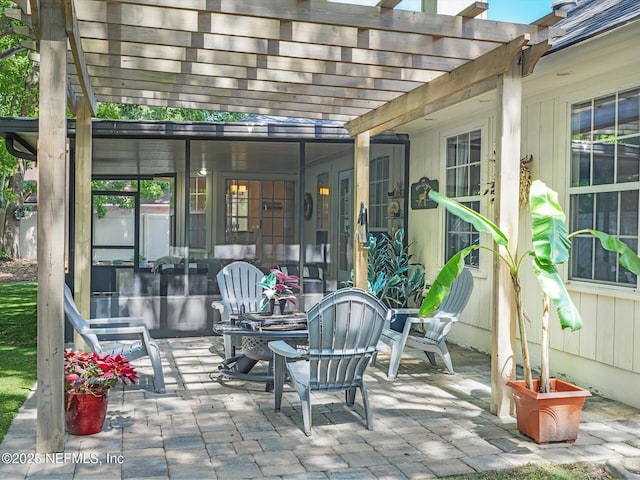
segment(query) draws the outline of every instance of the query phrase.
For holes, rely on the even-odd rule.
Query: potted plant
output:
[[[464,268],[464,258],[474,249],[483,248],[489,250],[508,267],[516,303],[516,317],[520,335],[524,380],[507,382],[513,390],[519,430],[539,443],[558,441],[574,441],[577,436],[581,408],[589,391],[549,377],[549,298],[556,308],[561,326],[575,331],[581,328],[582,322],[579,311],[573,302],[556,267],[568,261],[572,238],[578,235],[591,235],[599,240],[605,250],[618,253],[618,260],[621,265],[636,275],[640,275],[640,258],[623,242],[601,231],[589,229],[568,233],[564,213],[557,199],[557,193],[549,188],[542,182],[537,180],[531,184],[529,206],[532,218],[532,248],[519,256],[508,249],[508,237],[492,221],[463,205],[433,190],[428,193],[430,199],[442,205],[451,213],[472,224],[478,231],[490,234],[497,245],[504,247],[504,254],[496,248],[471,245],[454,254],[438,274],[422,303],[419,316],[429,316],[448,295],[450,286]],[[525,314],[522,303],[523,295],[520,274],[527,258],[531,259],[534,272],[543,291],[544,304],[541,322],[542,336],[541,372],[538,380],[533,381],[525,325]],[[568,397],[569,407],[562,407],[551,415],[549,401],[561,396]],[[543,408],[539,415],[529,412],[529,408]],[[555,424],[556,420],[572,422],[567,426]]]
[[[260,310],[264,309],[266,305],[270,306],[268,313],[273,314],[276,301],[279,303],[280,313],[283,314],[288,300],[291,304],[296,305],[296,298],[294,294],[300,290],[299,277],[295,275],[288,275],[278,269],[274,268],[258,282],[258,286],[263,287],[263,297],[260,304]]]
[[[101,431],[105,419],[108,402],[109,391],[120,381],[124,383],[134,383],[139,378],[127,358],[119,354],[115,355],[101,355],[94,352],[75,352],[65,349],[64,356],[64,372],[65,418],[68,433],[76,435],[89,435]]]
[[[413,256],[409,251],[412,244],[405,244],[405,232],[403,228],[399,228],[392,236],[383,236],[379,239],[370,234],[368,253],[368,290],[390,308],[395,309],[409,308],[418,305],[422,297],[425,286],[425,274],[422,264],[412,261]],[[392,320],[390,327],[402,333],[407,314],[398,314]],[[353,286],[353,270],[352,279],[343,283],[346,286]]]

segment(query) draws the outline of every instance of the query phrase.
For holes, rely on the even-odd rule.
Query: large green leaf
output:
[[[566,289],[565,285],[554,264],[544,264],[539,262],[537,257],[533,256],[533,268],[539,283],[542,289],[547,295],[556,308],[562,329],[569,328],[573,331],[579,330],[582,326],[582,320],[579,312]]]
[[[532,216],[532,239],[534,251],[539,262],[546,264],[561,264],[568,260],[571,243],[567,236],[567,228],[564,213],[558,201],[556,192],[548,188],[543,182],[537,180],[532,183],[530,191],[530,208]]]
[[[620,254],[619,263],[624,267],[636,275],[640,276],[640,258],[622,241],[603,232],[596,230],[588,230],[592,235],[599,239],[602,246],[606,250]]]
[[[434,190],[429,190],[429,198],[442,205],[451,213],[457,216],[463,220],[470,223],[480,232],[489,233],[497,245],[508,246],[508,240],[504,233],[492,222],[488,219],[475,211],[446,196],[439,193]]]
[[[465,268],[465,257],[469,255],[474,249],[480,248],[476,245],[471,245],[461,250],[451,257],[451,258],[443,267],[437,276],[422,302],[419,312],[419,316],[424,317],[430,317],[448,296],[450,293],[451,286],[455,280]]]

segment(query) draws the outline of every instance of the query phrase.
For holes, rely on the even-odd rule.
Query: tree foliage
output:
[[[0,19],[0,116],[11,117],[25,117],[37,115],[38,101],[38,67],[30,58],[28,50],[21,43],[28,38],[14,34],[13,28],[21,23],[4,16],[5,7],[15,7],[14,3],[7,0],[0,0],[0,8],[2,12]],[[27,197],[35,191],[35,183],[24,183],[24,174],[29,165],[26,160],[14,157],[7,150],[4,142],[0,142],[0,250],[4,251],[11,257],[19,257],[19,221],[13,213],[22,210],[23,204]]]
[[[110,206],[115,206],[124,209],[132,209],[136,206],[131,196],[113,195],[97,195],[93,197],[94,204],[93,208],[98,218],[105,216]],[[158,200],[164,197],[166,194],[171,192],[171,183],[166,181],[158,180],[147,180],[139,180],[139,188],[140,200]],[[122,192],[138,190],[138,182],[126,180],[93,180],[92,185],[92,191],[115,192]]]
[[[234,122],[242,120],[246,114],[222,112],[165,107],[156,107],[152,106],[106,103],[99,103],[96,117],[104,119],[141,120],[174,121],[191,121],[214,122]]]

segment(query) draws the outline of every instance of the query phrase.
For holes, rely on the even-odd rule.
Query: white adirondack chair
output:
[[[238,316],[242,308],[247,312],[259,312],[263,288],[257,285],[264,275],[260,269],[250,263],[242,261],[237,261],[229,264],[219,271],[216,277],[220,292],[221,300],[212,302],[212,307],[219,311],[222,323],[230,323],[232,316]],[[235,348],[231,336],[222,334],[224,338],[225,358],[232,358],[235,354]]]
[[[165,393],[165,384],[159,347],[155,341],[150,337],[148,329],[142,318],[138,317],[122,317],[100,318],[86,320],[80,313],[75,303],[70,289],[65,283],[64,292],[64,307],[65,315],[74,329],[83,339],[92,351],[101,354],[109,354],[113,355],[120,354],[132,361],[149,355],[154,374],[153,379],[156,393]]]

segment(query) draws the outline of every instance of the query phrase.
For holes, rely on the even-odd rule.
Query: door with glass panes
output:
[[[230,258],[251,260],[267,269],[276,265],[289,262],[297,262],[299,258],[299,247],[295,242],[296,235],[295,214],[295,182],[288,180],[227,179],[225,189],[225,245],[216,247],[220,252],[227,250]]]

